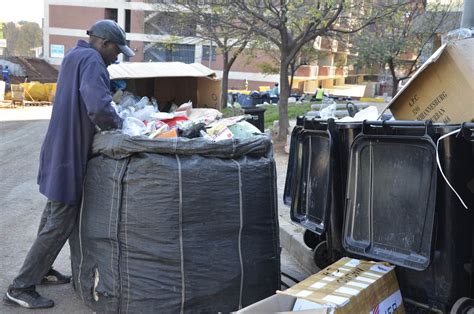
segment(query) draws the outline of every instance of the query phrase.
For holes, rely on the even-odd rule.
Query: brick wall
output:
[[[131,33],[144,33],[144,11],[131,10],[131,23],[130,27]]]
[[[259,63],[270,62],[273,60],[261,52],[251,57],[245,54],[241,54],[238,56],[231,69],[231,71],[244,72],[257,73],[261,72],[258,66]],[[211,66],[212,70],[223,70],[223,59],[222,55],[218,54],[215,61],[212,61]],[[202,65],[209,66],[209,60],[202,60]]]
[[[93,8],[72,6],[56,5],[49,5],[49,26],[52,27],[62,28],[81,29],[87,29],[97,21],[97,20],[104,19],[105,12],[105,8]]]
[[[130,62],[142,62],[144,57],[143,51],[144,45],[144,43],[139,41],[131,41],[130,44],[130,48],[135,52],[135,56],[131,58],[130,57]]]

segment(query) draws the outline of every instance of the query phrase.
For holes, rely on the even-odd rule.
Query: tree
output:
[[[196,26],[196,31],[194,36],[211,43],[208,47],[208,57],[212,59],[214,50],[212,48],[214,44],[217,48],[215,51],[222,56],[223,62],[223,69],[221,95],[221,105],[224,109],[227,105],[228,83],[230,70],[235,61],[245,48],[249,40],[250,33],[247,29],[237,28],[232,25],[233,17],[233,13],[228,6],[212,5],[208,5],[195,1],[189,1],[179,0],[172,4],[167,4],[169,11],[181,12],[177,23],[182,24],[186,23]],[[227,22],[222,23],[223,19]]]
[[[16,50],[17,55],[30,56],[35,56],[35,52],[31,50],[42,45],[42,31],[37,23],[27,22],[19,22],[20,29],[17,41],[17,45]]]
[[[392,97],[397,93],[399,82],[408,78],[421,66],[423,60],[421,60],[423,55],[432,53],[432,43],[439,29],[445,22],[449,15],[451,8],[451,4],[445,5],[438,3],[432,2],[426,5],[414,2],[409,2],[400,6],[392,16],[383,18],[378,20],[372,25],[356,35],[356,49],[359,55],[358,63],[371,67],[389,68],[392,78]]]
[[[7,47],[5,50],[5,55],[15,55],[16,38],[18,38],[19,29],[18,29],[16,24],[12,22],[7,22],[9,23],[5,23],[4,30],[4,38],[6,39],[7,43]]]
[[[264,51],[266,55],[270,57],[269,61],[262,62],[256,65],[262,74],[279,74],[280,57],[280,53],[277,47],[272,43],[268,41],[264,41],[254,40],[250,49],[246,52],[248,61],[250,63],[252,62],[257,52]],[[323,53],[314,48],[313,42],[309,42],[303,46],[290,63],[288,71],[290,75],[289,84],[290,93],[293,87],[294,77],[297,71],[301,66],[313,64],[314,62],[318,60]]]
[[[286,140],[289,125],[288,112],[288,100],[290,89],[288,78],[290,65],[304,45],[312,41],[318,36],[333,36],[337,33],[349,33],[356,32],[372,22],[376,18],[370,11],[381,14],[371,9],[375,4],[371,1],[353,0],[322,0],[318,1],[298,0],[234,0],[232,1],[223,1],[225,5],[233,8],[235,17],[240,22],[235,26],[242,29],[249,29],[255,34],[273,43],[278,49],[279,53],[280,91],[279,114],[279,140]],[[372,1],[378,3],[380,1]]]
[[[41,46],[42,42],[42,31],[37,23],[22,21],[17,24],[10,22],[5,24],[4,31],[4,36],[7,41],[7,45],[6,54],[13,56],[36,56],[32,48]]]

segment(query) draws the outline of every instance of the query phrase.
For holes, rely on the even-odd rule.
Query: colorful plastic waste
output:
[[[207,125],[218,119],[222,117],[222,113],[219,111],[215,109],[207,108],[193,108],[191,113],[188,117],[188,118],[196,123],[200,123],[201,122]]]
[[[176,129],[174,128],[170,130],[159,134],[156,136],[154,137],[157,138],[173,138],[178,137],[178,134]]]
[[[241,121],[227,127],[232,132],[234,140],[235,139],[244,139],[249,138],[256,135],[261,134],[261,131],[256,127],[250,123],[246,121]]]
[[[157,122],[155,125],[155,127],[156,129],[148,135],[148,138],[152,139],[157,137],[159,135],[168,131],[169,131],[169,128],[167,124],[163,123],[162,122],[160,126]]]
[[[122,133],[131,136],[139,136],[146,137],[150,139],[182,137],[190,138],[203,137],[210,141],[219,141],[231,139],[244,139],[261,133],[256,127],[244,120],[249,116],[243,115],[222,119],[222,113],[216,109],[208,108],[192,108],[192,102],[190,101],[178,106],[170,103],[169,112],[160,112],[158,108],[158,104],[155,98],[150,99],[146,96],[142,97],[138,97],[129,92],[117,92],[114,98],[120,101],[119,105],[112,102],[112,105],[117,112],[124,120]]]
[[[174,127],[177,123],[181,121],[185,121],[189,119],[188,118],[184,116],[185,117],[179,116],[174,116],[174,117],[170,119],[164,120],[162,121],[165,122],[170,127]]]
[[[232,133],[226,125],[225,123],[217,123],[211,128],[207,130],[207,133],[212,141],[218,141],[230,139],[234,138]]]

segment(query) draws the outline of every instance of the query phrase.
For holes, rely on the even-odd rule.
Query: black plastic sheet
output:
[[[83,203],[77,225],[70,239],[74,287],[84,302],[97,312],[156,313],[209,313],[234,311],[271,295],[279,288],[280,270],[275,166],[270,138],[262,135],[239,141],[208,142],[200,138],[195,139],[147,140],[116,134],[101,134],[96,136],[93,147],[93,158],[89,161],[84,190]]]

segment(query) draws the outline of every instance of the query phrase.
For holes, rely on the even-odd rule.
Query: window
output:
[[[125,10],[125,31],[126,33],[130,33],[131,31],[131,10]]]
[[[145,61],[168,62],[172,62],[195,63],[195,45],[177,44],[167,45],[160,43],[154,44],[150,43],[145,46],[144,59]]]
[[[191,21],[186,19],[183,15],[183,13],[177,12],[167,12],[145,11],[145,34],[164,35],[180,36],[187,37],[191,37],[196,35],[196,24]]]
[[[115,20],[113,21],[118,22],[118,10],[116,9],[110,8],[106,8],[104,14],[104,18],[106,19]]]
[[[211,55],[211,61],[216,61],[216,46],[212,46],[212,52],[209,45],[203,45],[202,48],[202,60],[210,60],[210,53]]]

